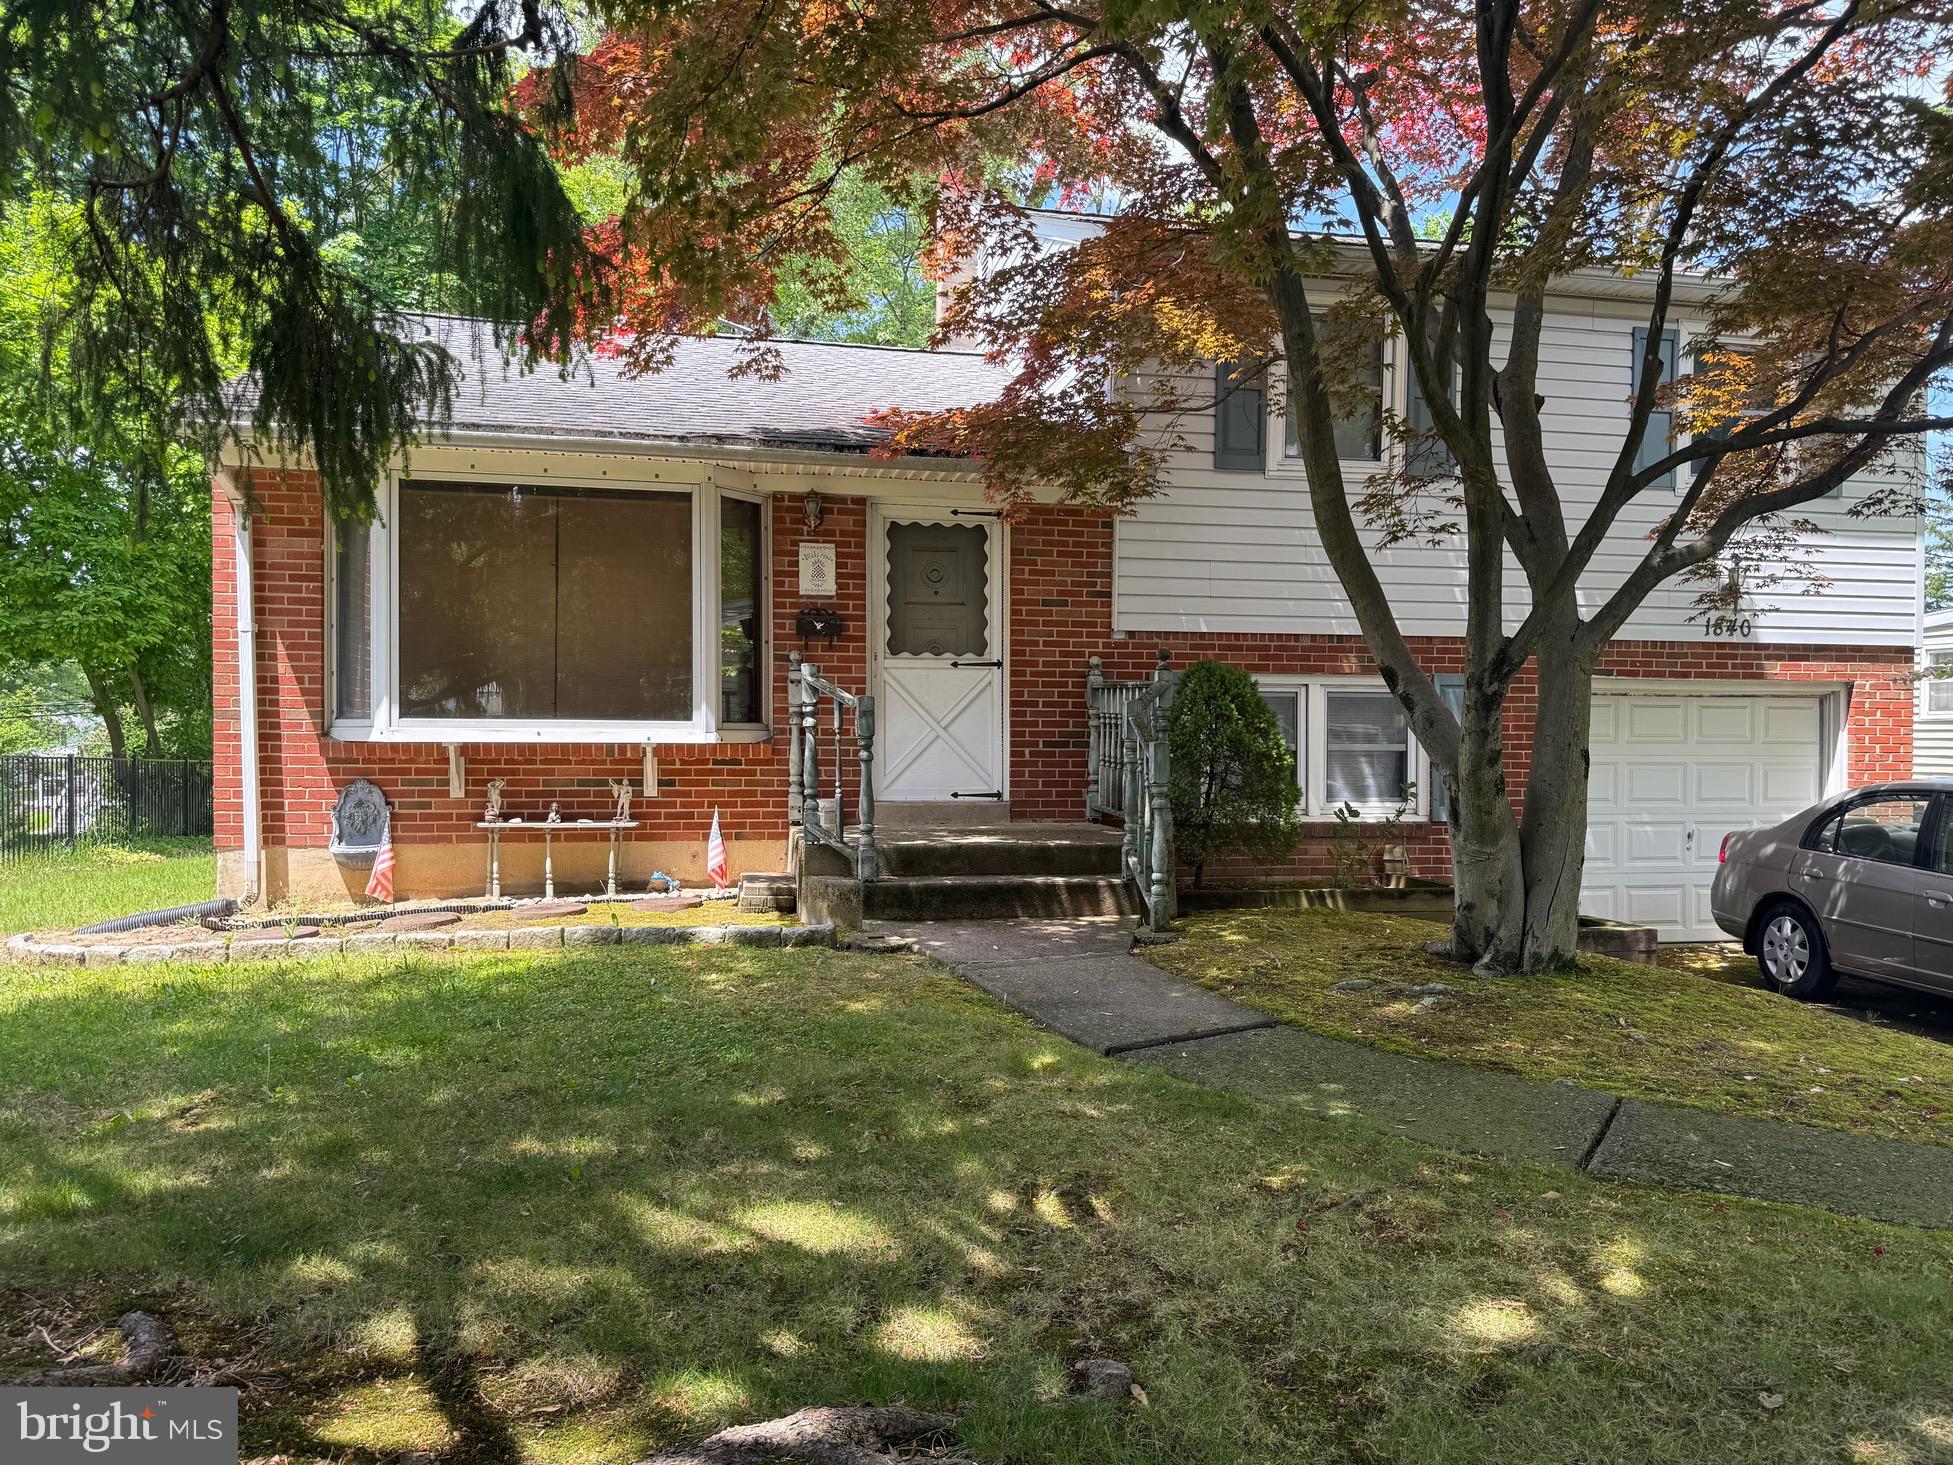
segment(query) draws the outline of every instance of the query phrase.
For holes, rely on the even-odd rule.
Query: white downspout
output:
[[[233,512],[234,593],[238,681],[239,740],[243,826],[243,861],[246,885],[241,905],[256,904],[262,892],[261,807],[256,686],[255,613],[251,528],[248,508],[228,472],[219,477]]]

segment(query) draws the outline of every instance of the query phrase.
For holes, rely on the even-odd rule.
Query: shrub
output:
[[[1200,885],[1206,864],[1222,853],[1240,852],[1267,859],[1285,857],[1294,847],[1301,831],[1294,756],[1285,743],[1274,711],[1262,700],[1251,675],[1219,661],[1203,661],[1190,666],[1181,676],[1168,720],[1171,773],[1169,788],[1178,856],[1193,867],[1195,884]]]

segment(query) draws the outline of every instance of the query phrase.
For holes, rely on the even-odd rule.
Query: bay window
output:
[[[728,497],[721,500],[720,521],[719,655],[720,675],[720,722],[736,726],[761,722],[761,682],[759,618],[762,612],[762,507],[757,501]]]
[[[690,496],[682,494],[408,480],[398,493],[399,703],[403,718],[454,719],[681,721],[690,717],[692,692],[692,541]]]
[[[334,643],[332,712],[336,720],[362,723],[371,716],[372,668],[371,645],[371,526],[364,523],[344,523],[336,526],[332,567]]]
[[[1274,713],[1294,760],[1304,816],[1325,819],[1346,802],[1365,817],[1381,817],[1398,809],[1415,783],[1421,786],[1422,758],[1396,698],[1368,681],[1349,680],[1308,681],[1277,677],[1258,678],[1262,699]],[[1422,794],[1413,800],[1413,814],[1429,806]]]
[[[341,530],[330,559],[334,736],[431,741],[697,741],[764,736],[765,499],[718,491],[708,482],[695,488],[477,478],[400,476],[383,496],[382,526]]]

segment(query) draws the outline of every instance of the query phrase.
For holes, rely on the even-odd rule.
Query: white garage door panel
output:
[[[1709,910],[1709,891],[1722,838],[1729,831],[1771,824],[1817,801],[1822,794],[1822,700],[1820,696],[1688,695],[1622,693],[1597,697],[1593,707],[1587,855],[1583,885],[1584,912],[1656,927],[1663,940],[1721,939]]]

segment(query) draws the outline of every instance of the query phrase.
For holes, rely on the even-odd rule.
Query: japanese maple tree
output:
[[[1148,0],[720,0],[607,0],[602,41],[561,68],[576,101],[574,124],[551,137],[562,154],[618,153],[636,176],[629,205],[595,242],[617,268],[624,315],[614,349],[655,369],[675,332],[748,322],[752,367],[767,370],[769,307],[783,260],[835,252],[834,181],[850,170],[900,198],[929,179],[928,246],[943,271],[969,260],[944,332],[980,340],[1019,369],[999,401],[966,411],[890,419],[891,449],[948,442],[981,456],[992,492],[1007,504],[1037,487],[1078,502],[1126,507],[1155,490],[1182,411],[1212,407],[1213,361],[1266,371],[1296,427],[1314,526],[1376,661],[1450,794],[1456,886],[1455,953],[1489,971],[1548,969],[1574,952],[1587,793],[1589,702],[1597,657],[1654,588],[1681,577],[1699,580],[1704,610],[1787,572],[1814,531],[1798,511],[1852,476],[1882,469],[1860,512],[1915,512],[1924,433],[1948,423],[1923,405],[1953,360],[1953,130],[1938,91],[1953,0],[1484,0],[1480,3],[1199,4]],[[1604,486],[1567,490],[1545,439],[1541,339],[1554,283],[1583,270],[1628,277],[1648,341]],[[1401,540],[1458,546],[1468,577],[1463,714],[1454,716],[1405,636],[1370,556]],[[1416,425],[1383,411],[1391,467],[1367,481],[1346,481],[1334,440],[1362,366],[1383,337],[1398,337],[1431,419]],[[1108,200],[1102,227],[1073,249],[1036,248],[1024,200]],[[1526,796],[1516,809],[1504,782],[1507,699],[1530,664],[1537,701]],[[1627,510],[1658,495],[1665,512],[1624,573],[1595,559]],[[1706,329],[1674,382],[1660,345],[1681,298]]]

